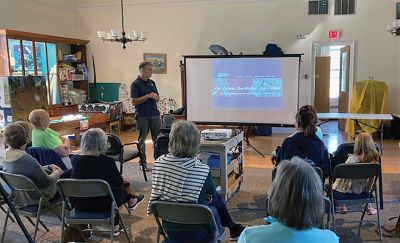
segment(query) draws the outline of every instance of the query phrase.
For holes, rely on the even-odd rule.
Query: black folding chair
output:
[[[358,234],[360,234],[360,229],[369,203],[374,203],[376,204],[379,235],[379,239],[382,240],[382,234],[380,216],[378,200],[377,196],[376,183],[380,170],[380,165],[376,163],[356,163],[352,164],[340,164],[335,167],[333,171],[333,182],[337,179],[353,179],[351,180],[359,179],[372,180],[371,186],[370,190],[362,195],[354,194],[349,194],[348,198],[343,199],[340,194],[335,192],[331,186],[331,197],[333,217],[333,227],[336,231],[336,220],[335,216],[336,210],[336,206],[344,204],[347,205],[359,205],[365,204],[359,224]],[[360,212],[358,211],[347,211],[350,212]]]
[[[155,158],[158,158],[163,155],[169,153],[168,149],[169,139],[169,133],[160,133],[157,137],[154,146],[154,152]]]
[[[331,167],[331,172],[333,172],[334,168],[338,165],[346,162],[347,159],[350,154],[353,154],[354,150],[354,143],[346,143],[339,145],[335,152],[334,152],[330,155]],[[383,209],[383,189],[382,172],[380,168],[378,181],[379,183],[379,193],[380,209]],[[381,165],[382,160],[381,162],[380,146],[377,144],[375,144],[375,148],[379,153],[379,157],[377,162]],[[332,177],[328,180],[330,181],[330,186],[332,183]]]
[[[114,134],[108,133],[107,134],[108,138],[108,142],[110,146],[106,152],[106,155],[112,158],[116,161],[120,163],[120,172],[122,175],[123,171],[123,165],[124,163],[137,158],[141,158],[141,152],[140,148],[139,143],[135,141],[136,142],[127,143],[123,144],[118,136]],[[139,163],[142,169],[145,181],[147,181],[147,177],[145,169],[143,165],[144,161],[139,161]],[[130,145],[136,145],[136,147],[132,149],[132,146],[128,147],[126,147]]]

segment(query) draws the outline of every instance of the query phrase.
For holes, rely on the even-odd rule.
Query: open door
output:
[[[330,98],[329,94],[330,90],[330,60],[331,60],[330,56],[325,56],[321,57],[316,57],[315,64],[315,90],[314,105],[319,113],[329,113],[330,109]]]
[[[349,109],[349,90],[353,88],[349,86],[349,82],[350,56],[350,46],[346,46],[340,49],[340,73],[339,77],[340,87],[339,93],[338,108],[338,112],[341,113],[348,113]],[[338,125],[339,129],[344,131],[345,129],[346,124],[347,120],[339,120]]]

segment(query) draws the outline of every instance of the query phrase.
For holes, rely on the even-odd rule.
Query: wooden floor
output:
[[[251,136],[249,139],[251,145],[265,155],[265,158],[258,154],[251,146],[247,146],[245,150],[244,166],[251,168],[272,168],[271,159],[271,153],[275,150],[277,146],[281,144],[284,138],[290,134],[274,134],[271,136]],[[399,140],[385,139],[384,144],[382,160],[382,169],[383,173],[400,174],[400,153]],[[337,129],[337,124],[332,123],[323,125],[322,128],[324,135],[324,141],[330,153],[331,152],[335,151],[338,146],[342,143],[349,142],[353,142],[354,140],[343,132]],[[120,135],[123,142],[128,142],[137,140],[137,133],[132,131],[124,131]],[[153,162],[152,152],[153,153],[151,137],[149,136],[146,141],[146,153],[148,162]],[[378,143],[380,140],[374,140]]]

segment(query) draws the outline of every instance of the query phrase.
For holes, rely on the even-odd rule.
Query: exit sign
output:
[[[328,33],[328,39],[331,40],[338,40],[340,37],[340,31],[338,30],[330,30]]]

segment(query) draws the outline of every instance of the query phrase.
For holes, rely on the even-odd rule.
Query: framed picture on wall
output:
[[[166,54],[152,53],[144,53],[143,56],[143,60],[146,61],[151,62],[154,66],[153,74],[167,74],[167,58]]]
[[[400,2],[397,2],[396,5],[396,18],[399,19],[400,19]]]

